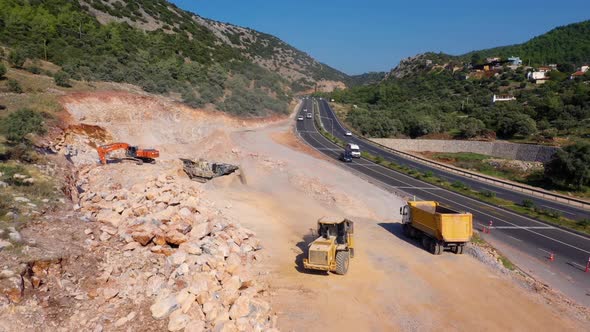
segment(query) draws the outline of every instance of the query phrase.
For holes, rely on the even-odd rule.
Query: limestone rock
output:
[[[170,316],[170,317],[168,325],[168,330],[172,332],[177,331],[179,331],[183,329],[187,326],[190,321],[190,317],[182,312],[181,310],[175,310]]]
[[[143,230],[145,231],[141,231],[133,232],[131,235],[134,241],[139,242],[142,246],[146,246],[152,239],[154,237],[153,233]]]
[[[177,300],[176,295],[171,295],[162,299],[161,299],[155,303],[150,307],[150,310],[154,319],[162,319],[167,317],[174,311],[179,308],[180,305]]]
[[[249,298],[245,296],[240,296],[234,303],[231,307],[229,313],[230,317],[232,320],[236,320],[239,318],[249,315],[250,311],[250,298]]]
[[[119,226],[122,221],[122,217],[117,213],[111,210],[107,209],[103,209],[97,214],[96,219],[97,221],[106,224],[110,225],[116,228]]]
[[[211,229],[209,223],[202,223],[194,226],[189,235],[191,238],[199,240],[211,233]]]
[[[175,245],[179,245],[183,243],[188,241],[188,237],[185,235],[175,230],[174,230],[167,232],[165,238],[167,243]]]

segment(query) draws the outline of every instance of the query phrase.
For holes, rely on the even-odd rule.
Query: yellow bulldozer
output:
[[[303,264],[306,269],[328,271],[341,275],[347,274],[350,258],[354,258],[354,242],[353,238],[354,228],[354,222],[347,219],[339,218],[326,218],[324,217],[318,220],[318,238],[309,244],[308,257],[304,259]]]

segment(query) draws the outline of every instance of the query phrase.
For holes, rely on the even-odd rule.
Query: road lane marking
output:
[[[522,240],[510,235],[506,235],[509,237],[519,242],[524,242]]]
[[[581,268],[583,270],[587,269],[586,268],[586,266],[576,263],[572,261],[568,262],[568,263],[576,266]]]
[[[444,190],[444,188],[440,188],[424,187],[420,187],[402,186],[391,186],[392,188],[401,189],[412,189],[429,190]]]
[[[546,205],[542,205],[540,206],[545,207],[549,209],[561,212],[566,214],[573,215],[575,216],[576,214],[566,211],[552,207]]]
[[[542,251],[550,255],[552,254],[552,252],[545,250],[541,248],[537,248],[537,249]]]
[[[487,228],[496,229],[555,229],[555,227],[547,226],[493,226]]]

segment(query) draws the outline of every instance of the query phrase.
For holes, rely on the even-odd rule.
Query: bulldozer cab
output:
[[[352,241],[351,237],[354,231],[354,223],[347,219],[333,219],[323,218],[318,221],[318,235],[326,239],[333,237],[335,237],[337,244],[344,245],[352,246]]]

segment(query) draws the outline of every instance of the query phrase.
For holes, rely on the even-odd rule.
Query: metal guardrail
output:
[[[528,186],[518,184],[511,182],[461,169],[448,165],[427,159],[428,158],[419,157],[403,151],[397,150],[379,143],[370,140],[361,135],[356,136],[369,144],[370,144],[384,148],[389,151],[405,158],[415,160],[431,166],[483,182],[492,184],[504,188],[508,188],[517,191],[546,199],[552,200],[570,205],[575,207],[579,207],[583,209],[590,210],[590,202],[585,200],[571,197]],[[346,128],[340,121],[334,112],[336,120],[342,128]]]

